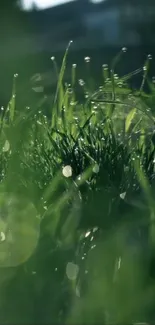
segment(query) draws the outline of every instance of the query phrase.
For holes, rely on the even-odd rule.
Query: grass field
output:
[[[105,64],[102,68],[102,81],[100,85],[96,85],[90,72],[90,57],[85,58],[87,72],[85,79],[77,79],[77,64],[72,65],[69,84],[65,80],[65,71],[67,64],[68,46],[60,70],[54,58],[53,63],[57,79],[57,87],[47,111],[46,100],[43,95],[34,106],[19,107],[16,87],[18,76],[14,75],[12,96],[7,108],[1,109],[0,132],[1,160],[0,207],[1,211],[0,226],[0,287],[1,291],[0,302],[0,323],[9,324],[132,324],[140,322],[153,322],[155,318],[154,308],[155,292],[155,228],[154,224],[155,208],[154,198],[155,190],[155,152],[154,115],[155,91],[154,80],[149,80],[148,73],[151,57],[147,57],[143,67],[127,75],[119,76],[115,74],[115,67],[126,51],[124,47],[113,61],[110,67]],[[141,87],[132,91],[129,86],[131,77],[142,74]]]

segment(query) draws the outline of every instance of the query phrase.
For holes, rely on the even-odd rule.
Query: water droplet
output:
[[[87,238],[91,233],[91,231],[87,231],[85,234],[85,238]]]
[[[129,170],[129,166],[125,166],[124,169],[127,173]]]
[[[126,53],[127,52],[127,48],[125,47],[123,47],[122,50],[122,52]]]
[[[52,56],[51,59],[53,62],[55,60],[55,56]]]
[[[75,292],[77,297],[81,298],[80,297],[80,289],[78,285],[77,284]]]
[[[17,72],[15,75],[14,73],[14,77],[17,78],[18,76]]]
[[[147,71],[147,66],[144,66],[143,69],[145,71]]]
[[[39,86],[37,87],[33,87],[32,90],[38,93],[42,93],[44,91],[44,87],[43,86]]]
[[[36,275],[36,271],[32,271],[32,275]]]
[[[72,94],[73,93],[73,89],[69,87],[67,90],[68,95],[69,94]]]
[[[84,80],[80,79],[79,80],[79,84],[80,86],[84,86],[85,84]]]
[[[102,67],[104,70],[108,70],[108,64],[103,64]]]
[[[67,177],[67,178],[72,176],[72,167],[70,165],[66,165],[68,166],[63,167],[62,172],[63,176]]]
[[[77,67],[77,64],[73,64],[72,67],[75,68]]]
[[[73,43],[73,40],[70,40],[69,45]]]
[[[1,111],[4,111],[4,107],[1,107]]]
[[[79,270],[79,269],[78,265],[77,265],[72,262],[68,262],[66,268],[66,274],[69,280],[75,280],[77,277]]]
[[[6,140],[2,150],[4,151],[2,152],[8,152],[10,148],[10,144],[8,140]]]
[[[147,56],[149,60],[152,60],[152,55],[151,54],[147,54],[149,55]]]
[[[120,269],[121,265],[121,257],[119,257],[117,264],[117,269]]]
[[[126,196],[126,192],[124,192],[120,194],[120,198],[124,200]]]
[[[0,234],[0,242],[4,242],[6,238],[5,233],[1,231]]]
[[[37,124],[40,125],[42,125],[42,123],[38,120],[37,119]]]
[[[98,229],[98,227],[94,227],[93,230],[93,232],[96,232]]]
[[[91,59],[89,56],[86,56],[84,59],[86,63],[89,63]]]
[[[99,174],[99,165],[97,164],[95,164],[93,168],[93,172],[97,174],[98,172]]]

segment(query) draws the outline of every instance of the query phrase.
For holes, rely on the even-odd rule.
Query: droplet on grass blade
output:
[[[87,231],[85,235],[85,239],[86,238],[91,234],[91,231]]]
[[[75,290],[76,296],[80,298],[80,289],[78,285],[77,285]]]
[[[89,63],[91,59],[89,56],[86,56],[84,59],[86,63]]]
[[[32,90],[38,93],[40,93],[44,91],[44,87],[43,86],[39,86],[37,87],[33,87]]]
[[[120,198],[124,200],[126,196],[126,192],[124,192],[120,194]]]
[[[127,52],[127,48],[125,47],[123,47],[122,50],[122,52],[126,53]]]
[[[72,262],[68,262],[66,268],[66,274],[69,280],[75,280],[77,277],[79,270],[79,269],[78,265],[77,265]]]
[[[151,54],[147,54],[149,55],[147,56],[149,60],[152,60],[152,55]]]
[[[65,165],[67,166],[63,167],[62,172],[63,176],[67,177],[68,178],[72,176],[72,167],[69,165]]]
[[[103,64],[102,67],[103,69],[108,70],[108,64]]]
[[[8,140],[6,140],[2,150],[4,151],[2,152],[8,152],[10,148],[10,144]]]
[[[5,233],[1,231],[0,234],[0,242],[4,242],[6,238]]]
[[[99,174],[99,165],[97,164],[95,164],[93,168],[93,172],[97,174],[98,172]]]
[[[79,84],[80,86],[84,86],[85,84],[84,80],[80,79],[79,80]]]

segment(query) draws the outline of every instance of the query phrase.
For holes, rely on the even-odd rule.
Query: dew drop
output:
[[[18,76],[17,72],[15,75],[14,73],[14,77],[17,78]]]
[[[120,194],[120,198],[123,200],[124,200],[126,196],[126,192],[124,192]]]
[[[108,64],[103,64],[102,67],[104,70],[108,70]]]
[[[5,233],[1,231],[0,234],[0,242],[4,242],[6,238]]]
[[[76,296],[80,298],[80,290],[79,286],[76,286],[76,291],[75,289]]]
[[[67,179],[68,178],[72,176],[72,167],[70,165],[66,165],[68,166],[63,167],[62,171],[63,177],[64,175]]]
[[[147,71],[147,66],[144,66],[143,69],[145,71]]]
[[[53,62],[55,60],[55,56],[52,56],[51,59]]]
[[[94,227],[93,229],[93,233],[97,231],[98,229],[98,227]]]
[[[66,274],[69,280],[75,280],[77,277],[79,270],[79,269],[78,265],[77,265],[72,262],[68,262],[66,268]]]
[[[85,238],[87,238],[91,233],[92,232],[88,231],[85,233]]]
[[[33,87],[32,90],[38,93],[42,93],[44,91],[44,87],[43,86],[39,86],[37,87]]]
[[[127,48],[125,47],[123,47],[122,50],[122,52],[126,53],[127,52]]]
[[[8,152],[10,148],[10,144],[8,140],[5,141],[2,151],[3,149],[3,152]]]
[[[73,93],[73,89],[69,87],[68,86],[67,92],[68,94],[72,94]]]
[[[152,55],[151,54],[147,54],[149,55],[147,56],[149,60],[152,60]]]
[[[86,56],[84,59],[86,63],[89,63],[91,59],[89,56]]]
[[[77,67],[77,64],[72,64],[72,67],[75,68]]]
[[[93,172],[97,174],[98,172],[99,174],[99,165],[97,164],[95,164],[93,168]]]
[[[84,80],[80,79],[79,80],[79,84],[80,86],[84,86],[85,84]]]
[[[40,125],[42,125],[42,123],[38,120],[37,119],[37,124]]]

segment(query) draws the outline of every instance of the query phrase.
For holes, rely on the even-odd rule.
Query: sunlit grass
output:
[[[154,252],[154,183],[155,161],[154,136],[154,83],[148,79],[150,56],[146,59],[143,67],[125,76],[119,76],[115,72],[118,62],[127,50],[123,48],[109,68],[105,63],[101,68],[103,77],[102,84],[97,87],[90,73],[91,58],[85,58],[86,70],[86,80],[76,78],[79,66],[73,65],[70,72],[70,83],[66,83],[65,76],[67,65],[68,46],[60,70],[54,57],[52,60],[58,79],[55,96],[51,99],[51,106],[47,118],[43,102],[33,107],[18,107],[16,100],[16,82],[18,75],[14,76],[12,97],[7,108],[1,112],[0,127],[0,159],[1,163],[0,208],[1,215],[0,226],[0,262],[1,288],[3,295],[0,299],[0,322],[7,324],[43,324],[48,323],[59,324],[118,323],[122,324],[149,321],[154,321],[154,272],[153,268]],[[143,74],[140,89],[133,90],[129,87],[130,79],[139,73]],[[149,93],[144,92],[145,83],[149,84]]]

